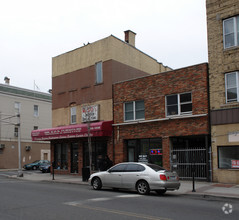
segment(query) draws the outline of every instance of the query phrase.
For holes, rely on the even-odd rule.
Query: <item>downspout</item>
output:
[[[213,178],[213,171],[212,154],[212,148],[211,131],[211,122],[210,99],[210,91],[209,74],[209,65],[207,62],[207,85],[208,101],[208,123],[209,131],[208,138],[206,138],[207,143],[207,157],[210,156],[208,159],[208,166],[209,168],[207,172],[208,172],[208,181],[212,182]],[[208,147],[210,147],[210,152],[208,148]]]
[[[112,157],[113,161],[113,164],[115,164],[115,133],[114,129],[115,129],[113,125],[112,127],[112,137],[113,141],[112,139],[113,147],[113,159]],[[112,83],[112,110],[113,122],[114,124],[114,86]]]

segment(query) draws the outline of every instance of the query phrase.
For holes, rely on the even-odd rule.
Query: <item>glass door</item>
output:
[[[71,146],[71,173],[78,173],[78,144],[76,143],[72,143]]]

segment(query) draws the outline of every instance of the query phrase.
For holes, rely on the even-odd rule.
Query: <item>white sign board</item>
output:
[[[238,132],[229,133],[228,136],[228,141],[231,142],[239,142],[239,132],[237,131]]]
[[[90,106],[83,106],[82,109],[82,121],[85,122],[91,121],[95,121],[99,120],[99,105],[92,105]]]

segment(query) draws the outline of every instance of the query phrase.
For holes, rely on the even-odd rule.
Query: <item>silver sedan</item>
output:
[[[175,172],[171,172],[159,166],[154,164],[150,164],[131,162],[121,163],[116,165],[112,167],[106,171],[100,172],[95,173],[90,176],[89,181],[92,186],[94,190],[98,190],[103,187],[107,187],[117,189],[136,189],[138,193],[144,195],[149,194],[150,191],[155,191],[159,194],[163,194],[168,191],[178,190],[180,186],[179,177]]]

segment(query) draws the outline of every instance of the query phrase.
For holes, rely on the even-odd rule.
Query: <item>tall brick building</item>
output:
[[[213,181],[239,183],[239,0],[206,0],[207,14],[208,43],[209,63],[209,75],[210,97],[211,127],[213,171]]]
[[[114,161],[114,148],[112,140],[112,124],[113,118],[112,95],[112,84],[119,81],[131,79],[166,71],[171,69],[139,50],[135,46],[135,33],[129,30],[125,32],[125,42],[111,35],[105,38],[60,55],[53,58],[52,67],[52,128],[38,131],[34,131],[32,135],[34,140],[51,140],[52,161],[55,161],[56,167],[56,172],[65,174],[72,173],[81,175],[82,167],[89,167],[89,145],[91,145],[92,151],[91,155],[92,163],[92,170],[98,170],[97,158],[107,155]]]
[[[114,130],[115,162],[130,161],[139,161],[155,163],[170,169],[176,170],[181,178],[191,178],[192,174],[192,169],[196,166],[196,179],[210,180],[209,167],[209,146],[210,140],[208,90],[208,69],[206,63],[175,70],[136,79],[117,83],[113,85]]]

